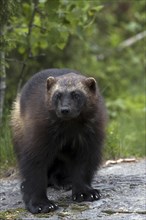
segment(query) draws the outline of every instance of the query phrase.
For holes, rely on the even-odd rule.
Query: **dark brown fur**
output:
[[[14,105],[12,113],[12,125],[14,148],[17,156],[22,178],[21,188],[23,195],[23,199],[28,210],[33,213],[44,212],[48,212],[57,208],[55,204],[47,198],[46,191],[48,185],[52,185],[58,187],[72,186],[72,199],[79,202],[86,200],[91,202],[100,198],[99,192],[91,187],[91,182],[95,172],[101,163],[102,150],[105,134],[104,130],[105,124],[105,108],[97,84],[93,78],[88,78],[75,71],[64,69],[49,69],[34,75],[24,86]]]

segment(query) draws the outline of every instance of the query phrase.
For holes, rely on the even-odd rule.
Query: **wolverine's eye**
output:
[[[56,95],[57,99],[60,99],[62,97],[62,93],[60,92],[59,91]]]
[[[77,100],[81,97],[80,96],[78,93],[74,92],[71,93],[72,98]]]

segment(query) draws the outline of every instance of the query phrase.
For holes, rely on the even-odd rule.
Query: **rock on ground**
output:
[[[7,178],[0,180],[0,209],[2,214],[4,211],[13,210],[19,213],[18,218],[27,220],[32,219],[42,219],[56,220],[60,219],[69,220],[99,220],[142,220],[146,219],[146,175],[146,160],[144,159],[136,162],[128,163],[123,163],[112,165],[102,168],[95,177],[93,184],[94,187],[100,189],[102,195],[101,199],[92,203],[89,202],[77,203],[72,202],[71,197],[71,191],[66,192],[62,190],[58,191],[53,189],[52,188],[48,189],[48,197],[51,199],[56,201],[59,205],[59,209],[55,212],[50,213],[46,214],[33,215],[22,209],[22,212],[16,211],[20,208],[24,208],[19,188],[19,179]],[[10,217],[5,219],[14,219]]]

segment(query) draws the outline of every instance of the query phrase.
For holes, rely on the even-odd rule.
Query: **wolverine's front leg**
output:
[[[72,197],[73,201],[81,202],[84,201],[92,201],[100,199],[101,196],[99,190],[92,188],[90,184],[88,184],[85,180],[85,176],[81,173],[83,172],[79,172],[77,170],[75,176],[74,174],[74,179],[72,189]]]
[[[101,196],[99,190],[95,189],[91,186],[91,182],[93,178],[94,173],[97,167],[96,161],[94,159],[94,155],[93,158],[91,158],[89,157],[84,160],[81,159],[76,161],[73,167],[72,176],[72,197],[73,201],[81,202],[84,201],[94,201],[100,199]],[[82,158],[81,156],[80,158]]]
[[[27,210],[34,214],[39,213],[46,213],[54,210],[57,209],[57,205],[55,203],[47,199],[47,171],[46,166],[43,162],[33,158],[25,156],[25,158],[21,159],[20,162],[20,168],[23,181],[21,185],[21,190],[23,195],[23,199],[25,203]]]

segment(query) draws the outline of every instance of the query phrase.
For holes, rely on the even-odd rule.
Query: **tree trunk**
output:
[[[6,75],[5,60],[5,53],[1,51],[0,54],[0,63],[1,61],[0,68],[0,126],[2,122],[3,113],[4,99],[5,95],[6,83]]]

